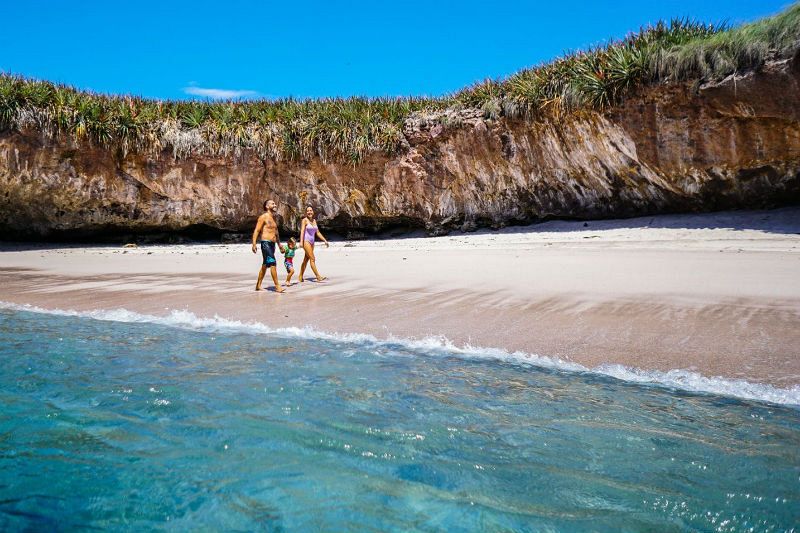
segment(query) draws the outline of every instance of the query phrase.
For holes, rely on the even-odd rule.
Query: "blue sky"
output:
[[[705,21],[745,22],[781,11],[792,2],[773,0],[663,0],[656,2],[621,0],[612,2],[564,0],[552,2],[403,1],[385,2],[294,1],[150,1],[126,2],[85,0],[67,1],[20,0],[3,2],[4,28],[0,35],[0,71],[52,80],[99,92],[138,95],[155,98],[276,97],[442,95],[487,77],[496,78],[553,58],[569,50],[582,48],[624,35],[660,18],[687,16]]]

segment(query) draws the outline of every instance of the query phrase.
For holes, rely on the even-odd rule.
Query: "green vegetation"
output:
[[[760,68],[768,58],[787,58],[800,50],[800,3],[778,15],[735,28],[678,20],[646,27],[636,34],[587,51],[569,54],[553,62],[521,71],[501,81],[487,80],[443,98],[338,98],[314,100],[289,99],[215,103],[191,101],[158,101],[126,96],[104,96],[56,84],[0,74],[0,131],[11,129],[34,129],[54,138],[65,137],[127,152],[154,152],[171,148],[177,157],[195,154],[226,156],[252,150],[258,157],[279,160],[307,160],[317,156],[324,161],[347,161],[355,165],[371,152],[396,153],[403,144],[402,123],[415,113],[449,109],[478,108],[488,118],[544,118],[583,109],[600,110],[620,103],[637,88],[650,84],[692,80],[705,81],[721,79],[733,73]]]

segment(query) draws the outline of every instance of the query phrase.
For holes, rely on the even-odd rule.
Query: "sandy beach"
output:
[[[439,237],[333,242],[329,249],[318,246],[318,266],[329,282],[294,284],[283,294],[253,290],[261,255],[252,255],[249,245],[153,245],[124,250],[121,246],[63,246],[4,244],[0,256],[0,301],[53,309],[93,310],[122,308],[161,316],[173,310],[187,310],[199,316],[260,322],[273,327],[308,326],[321,331],[408,338],[444,337],[456,345],[490,347],[560,358],[590,367],[612,363],[648,370],[686,369],[703,374],[790,387],[800,382],[800,207],[768,211],[662,216],[583,223],[556,221],[532,226]]]

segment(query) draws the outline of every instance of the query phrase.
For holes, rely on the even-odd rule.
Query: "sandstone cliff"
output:
[[[304,204],[315,205],[327,229],[352,235],[394,228],[425,228],[433,234],[455,228],[497,227],[555,217],[584,219],[633,216],[654,213],[761,207],[800,202],[800,57],[789,60],[771,62],[761,69],[708,85],[680,84],[650,86],[605,113],[589,112],[539,121],[485,118],[479,110],[449,111],[407,119],[403,131],[407,145],[395,158],[376,154],[355,166],[314,160],[294,163],[263,160],[247,154],[234,158],[176,158],[169,149],[155,156],[55,142],[34,130],[0,133],[0,238],[75,238],[207,228],[220,231],[249,231],[265,197],[277,200],[286,229],[296,229]]]

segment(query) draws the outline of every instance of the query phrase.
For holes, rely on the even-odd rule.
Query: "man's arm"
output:
[[[281,241],[279,231],[279,227],[277,219],[273,215],[273,220],[275,224],[275,229],[276,243],[279,249],[282,249]]]
[[[256,247],[258,236],[260,235],[264,222],[263,216],[260,216],[257,221],[257,222],[252,238],[252,253],[256,253],[257,249],[257,245]]]

